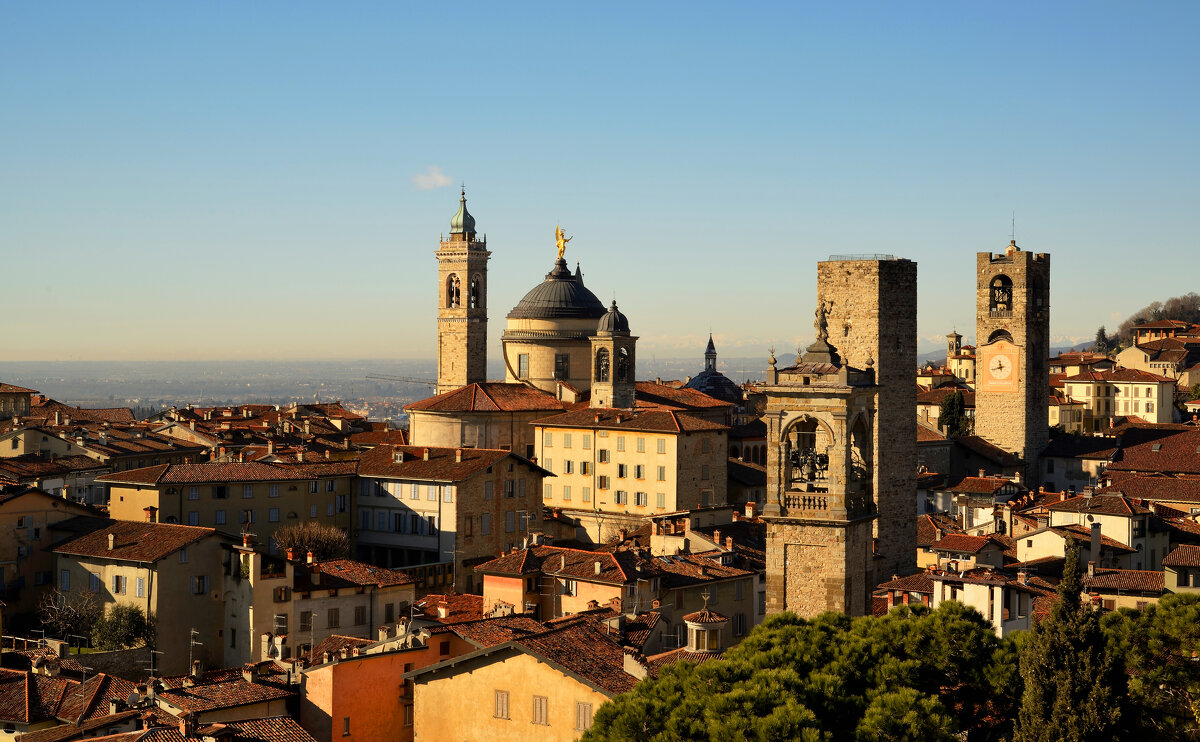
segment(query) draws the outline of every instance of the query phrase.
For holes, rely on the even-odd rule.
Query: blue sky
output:
[[[498,336],[506,312],[552,267],[556,222],[574,237],[566,257],[581,260],[587,283],[605,302],[615,295],[647,354],[699,356],[710,328],[724,354],[757,357],[810,339],[816,262],[834,253],[890,253],[919,261],[919,334],[929,343],[954,328],[973,338],[974,253],[1006,246],[1014,210],[1018,244],[1052,256],[1052,333],[1065,342],[1085,339],[1151,301],[1194,290],[1200,262],[1199,5],[1192,3],[569,3],[0,3],[0,272],[9,310],[0,314],[0,356],[6,360],[433,357],[437,240],[456,208],[458,181],[466,180],[470,208],[491,247],[491,330]]]

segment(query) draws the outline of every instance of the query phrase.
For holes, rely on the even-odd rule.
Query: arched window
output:
[[[455,308],[460,306],[460,280],[457,274],[450,274],[447,279],[446,294],[446,307],[451,308]]]
[[[1007,276],[1001,275],[997,275],[992,280],[990,284],[989,298],[990,302],[989,307],[992,313],[1012,311],[1012,281]]]
[[[995,331],[989,335],[987,342],[989,344],[998,340],[1005,340],[1009,342],[1013,342],[1011,334],[1006,330],[1001,329]]]
[[[734,459],[738,458],[739,454],[739,450],[737,446],[730,446],[729,453],[729,457]]]
[[[616,362],[616,382],[626,382],[630,380],[631,372],[631,358],[628,349],[622,347],[618,352]]]
[[[610,360],[609,351],[605,348],[601,348],[597,350],[595,357],[594,382],[609,382]]]
[[[469,286],[469,308],[476,309],[482,307],[482,294],[481,292],[482,280],[481,276],[477,274],[471,280]]]

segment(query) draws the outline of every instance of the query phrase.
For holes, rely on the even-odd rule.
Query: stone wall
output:
[[[818,300],[830,302],[828,318],[829,340],[849,366],[864,369],[873,364],[877,382],[876,417],[873,429],[874,491],[878,514],[875,529],[881,561],[878,565],[881,574],[908,574],[915,570],[915,506],[917,465],[916,433],[916,388],[913,377],[917,368],[916,341],[917,263],[904,259],[827,260],[818,263]]]
[[[873,584],[873,569],[871,563],[871,518],[846,522],[809,522],[799,519],[772,519],[768,531],[766,557],[766,607],[768,616],[788,609],[803,617],[811,617],[827,610],[839,610],[853,616],[865,615],[870,609],[869,597]]]
[[[467,241],[460,235],[452,235],[451,239],[442,241],[436,254],[439,266],[437,291],[438,311],[438,394],[469,384],[486,380],[487,338],[487,263],[491,254],[482,241]],[[451,275],[458,276],[460,283],[458,306],[448,306],[447,284]],[[473,277],[480,281],[480,300],[478,306],[470,307],[470,284]]]

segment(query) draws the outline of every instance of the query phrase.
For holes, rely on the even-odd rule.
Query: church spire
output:
[[[716,351],[711,331],[705,353],[705,371],[716,371],[716,365],[717,351]]]
[[[475,219],[467,212],[465,193],[465,185],[461,191],[459,209],[452,219],[450,233],[452,235],[468,235],[473,236],[475,233]]]

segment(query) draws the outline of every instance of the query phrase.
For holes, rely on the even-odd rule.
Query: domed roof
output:
[[[627,318],[618,309],[614,299],[609,309],[600,320],[597,327],[597,332],[602,333],[628,333],[630,330]]]
[[[467,211],[465,195],[465,188],[460,195],[460,207],[456,214],[452,217],[451,224],[450,234],[475,234],[475,220]]]
[[[744,399],[743,391],[738,385],[716,369],[716,362],[717,354],[711,333],[705,353],[705,370],[688,381],[683,387],[701,392],[717,399],[737,405],[742,404]]]
[[[605,315],[606,311],[599,299],[583,285],[582,275],[578,270],[573,274],[568,268],[564,259],[558,258],[553,270],[547,274],[544,281],[529,291],[507,316],[510,319],[598,319]]]

